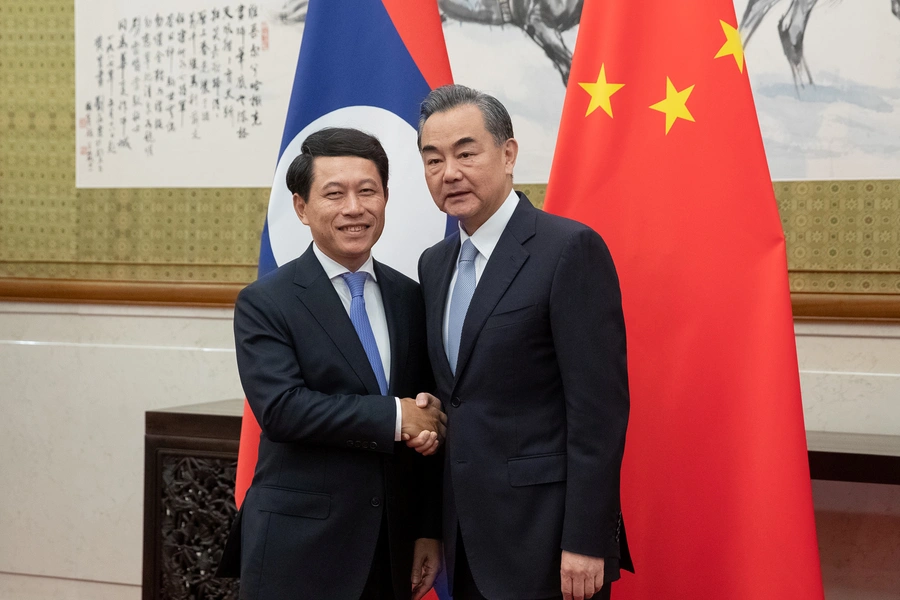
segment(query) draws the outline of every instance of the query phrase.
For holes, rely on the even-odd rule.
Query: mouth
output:
[[[450,192],[445,195],[445,200],[454,200],[464,196],[470,193],[466,190],[456,191]]]
[[[344,233],[355,234],[363,232],[369,229],[371,225],[363,224],[352,224],[339,227],[338,230]]]

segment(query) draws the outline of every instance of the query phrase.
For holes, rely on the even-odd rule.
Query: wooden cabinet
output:
[[[243,400],[229,400],[146,412],[143,580],[143,600],[238,599],[238,579],[217,579],[213,576],[235,515],[234,489]]]

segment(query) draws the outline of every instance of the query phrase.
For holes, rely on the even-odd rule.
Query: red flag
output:
[[[807,600],[823,598],[815,530],[784,243],[731,0],[614,2],[587,0],[583,11],[545,206],[548,211],[580,220],[596,229],[608,243],[620,277],[626,322],[632,410],[623,469],[623,511],[636,570],[613,589],[616,599]]]

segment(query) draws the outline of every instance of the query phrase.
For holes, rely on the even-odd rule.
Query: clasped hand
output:
[[[446,436],[446,415],[441,411],[441,401],[429,393],[419,393],[416,398],[404,398],[400,399],[402,412],[401,420],[401,438],[411,448],[423,455],[430,455],[435,453]]]

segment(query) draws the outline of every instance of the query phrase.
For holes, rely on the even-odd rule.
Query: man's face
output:
[[[295,211],[302,222],[310,227],[313,239],[323,253],[352,271],[356,271],[368,258],[371,248],[378,240],[384,228],[384,217],[387,194],[375,163],[368,159],[352,156],[316,157],[313,163],[313,178],[308,198],[306,202],[296,193],[293,197]]]
[[[507,197],[511,188],[511,178],[517,154],[517,143],[513,138],[498,147],[486,128],[480,111],[475,105],[463,105],[447,111],[433,114],[423,125],[421,140],[426,181],[434,201],[439,209],[449,215],[459,218],[467,233],[472,234],[495,212]]]

